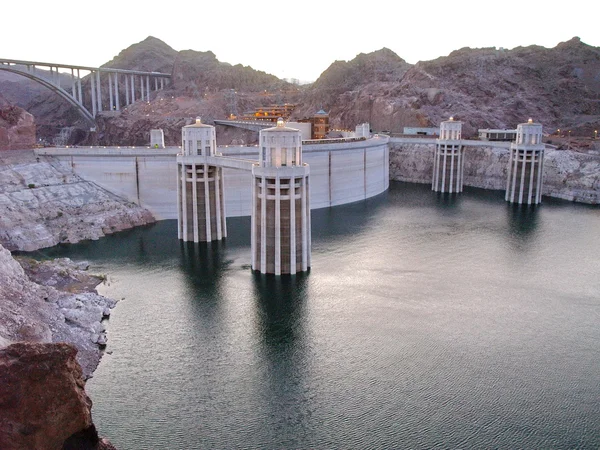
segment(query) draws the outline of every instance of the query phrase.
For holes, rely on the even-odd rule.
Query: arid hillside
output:
[[[559,129],[574,136],[591,136],[600,125],[600,49],[586,44],[576,37],[551,49],[538,46],[520,47],[510,50],[491,48],[457,50],[444,57],[411,65],[387,48],[367,54],[360,54],[350,61],[336,61],[310,86],[296,86],[250,67],[220,62],[212,52],[176,51],[160,40],[150,37],[124,50],[103,66],[172,73],[172,84],[165,90],[151,93],[151,102],[138,102],[118,112],[103,112],[98,118],[97,131],[92,134],[73,108],[49,92],[30,87],[31,82],[18,80],[0,72],[0,90],[8,100],[35,115],[39,137],[50,143],[60,130],[70,126],[68,143],[136,145],[148,144],[150,128],[164,128],[166,144],[179,144],[181,127],[199,115],[206,122],[270,104],[287,102],[298,104],[293,117],[305,117],[322,108],[329,113],[333,127],[352,128],[358,123],[369,122],[374,131],[402,132],[404,126],[434,126],[451,115],[464,122],[463,135],[470,136],[479,128],[512,128],[531,117],[542,124],[549,135]],[[256,138],[250,134],[219,129],[222,144],[235,139],[249,142]]]
[[[397,55],[386,49],[366,55],[361,54],[350,62],[334,62],[308,90],[302,112],[322,107],[330,112],[334,125],[341,127],[352,127],[357,123],[368,121],[374,130],[388,130],[400,133],[404,126],[434,126],[451,115],[465,122],[463,134],[470,135],[479,128],[512,128],[531,117],[543,124],[547,133],[558,129],[571,130],[573,135],[591,135],[600,124],[600,50],[574,38],[551,49],[535,46],[521,47],[510,50],[491,48],[476,49],[464,48],[432,61],[420,62],[408,68]]]

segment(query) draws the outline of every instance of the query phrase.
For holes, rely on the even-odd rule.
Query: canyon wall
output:
[[[545,153],[543,195],[573,201],[591,204],[600,204],[600,154],[592,152],[585,153],[572,150],[557,150],[547,146]],[[482,144],[481,146],[469,146],[465,148],[464,185],[485,189],[504,190],[506,186],[507,169],[509,154],[508,145],[501,147]],[[431,184],[433,169],[433,159],[435,144],[427,143],[408,143],[390,142],[390,180]]]
[[[36,125],[33,115],[18,107],[5,103],[0,96],[0,150],[22,149],[31,148],[36,144]]]

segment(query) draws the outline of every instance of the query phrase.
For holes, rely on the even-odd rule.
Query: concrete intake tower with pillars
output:
[[[283,120],[278,120],[276,127],[261,130],[259,136],[259,163],[252,168],[253,182],[253,204],[251,216],[251,226],[252,268],[262,273],[291,274],[302,271],[307,271],[310,266],[311,248],[311,227],[309,197],[309,165],[302,162],[302,136],[299,130],[285,127]]]
[[[440,137],[436,141],[436,145],[434,155],[434,164],[432,182],[432,190],[437,192],[448,193],[461,193],[463,188],[464,149],[461,140],[462,123],[451,118],[447,121],[440,123]]]
[[[283,120],[279,120],[276,127],[261,130],[259,136],[260,148],[258,161],[241,160],[220,156],[216,151],[216,136],[214,127],[204,124],[198,119],[195,124],[182,127],[182,153],[177,156],[177,183],[178,237],[184,241],[205,242],[224,239],[227,235],[224,197],[223,166],[252,171],[251,249],[252,259],[252,269],[265,274],[295,274],[309,269],[311,254],[311,234],[309,178],[309,165],[302,162],[302,136],[299,130],[285,127]]]
[[[210,162],[208,158],[216,156],[216,135],[214,127],[204,124],[198,119],[195,124],[189,125],[182,128],[182,154],[177,156],[178,184],[178,237],[184,241],[203,242],[224,239],[227,235],[224,202],[224,192],[222,168]]]
[[[518,124],[516,140],[511,143],[506,192],[505,200],[511,203],[524,204],[540,204],[541,200],[544,156],[545,146],[542,141],[542,125],[529,119],[527,123]]]

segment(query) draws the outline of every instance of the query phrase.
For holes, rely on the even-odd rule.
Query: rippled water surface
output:
[[[392,183],[390,191],[370,201],[313,212],[313,267],[309,274],[280,278],[255,275],[250,271],[250,218],[228,219],[229,238],[223,244],[182,244],[177,240],[176,221],[166,221],[92,242],[46,250],[43,254],[90,260],[94,271],[108,274],[108,283],[99,290],[105,295],[121,299],[108,323],[110,345],[88,388],[94,402],[93,415],[100,432],[122,449],[276,448],[600,448],[600,208],[547,200],[538,209],[514,208],[504,202],[503,193],[468,189],[458,198],[437,196],[426,186]]]

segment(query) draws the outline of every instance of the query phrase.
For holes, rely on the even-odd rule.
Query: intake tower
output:
[[[301,131],[286,127],[282,119],[278,119],[276,127],[261,130],[259,136],[259,162],[252,167],[252,191],[251,238],[252,269],[264,273],[279,275],[307,271],[310,266],[311,250],[311,242],[309,192],[309,165],[302,162],[302,148]]]
[[[458,193],[463,191],[463,186],[464,150],[461,141],[461,135],[462,123],[451,118],[447,121],[440,123],[440,137],[436,141],[434,160],[432,190],[438,192]]]
[[[202,124],[200,119],[196,119],[196,123],[182,127],[182,153],[177,156],[177,174],[178,186],[177,190],[178,206],[178,237],[184,241],[203,242],[223,239],[227,236],[224,203],[223,168],[209,163],[210,158],[216,156],[216,135],[214,126]]]
[[[506,194],[505,198],[508,202],[520,204],[537,204],[541,203],[541,198],[543,171],[544,153],[545,146],[542,142],[542,124],[534,123],[531,118],[527,123],[517,125],[517,133],[516,140],[510,144],[510,157],[508,165],[508,172]]]

